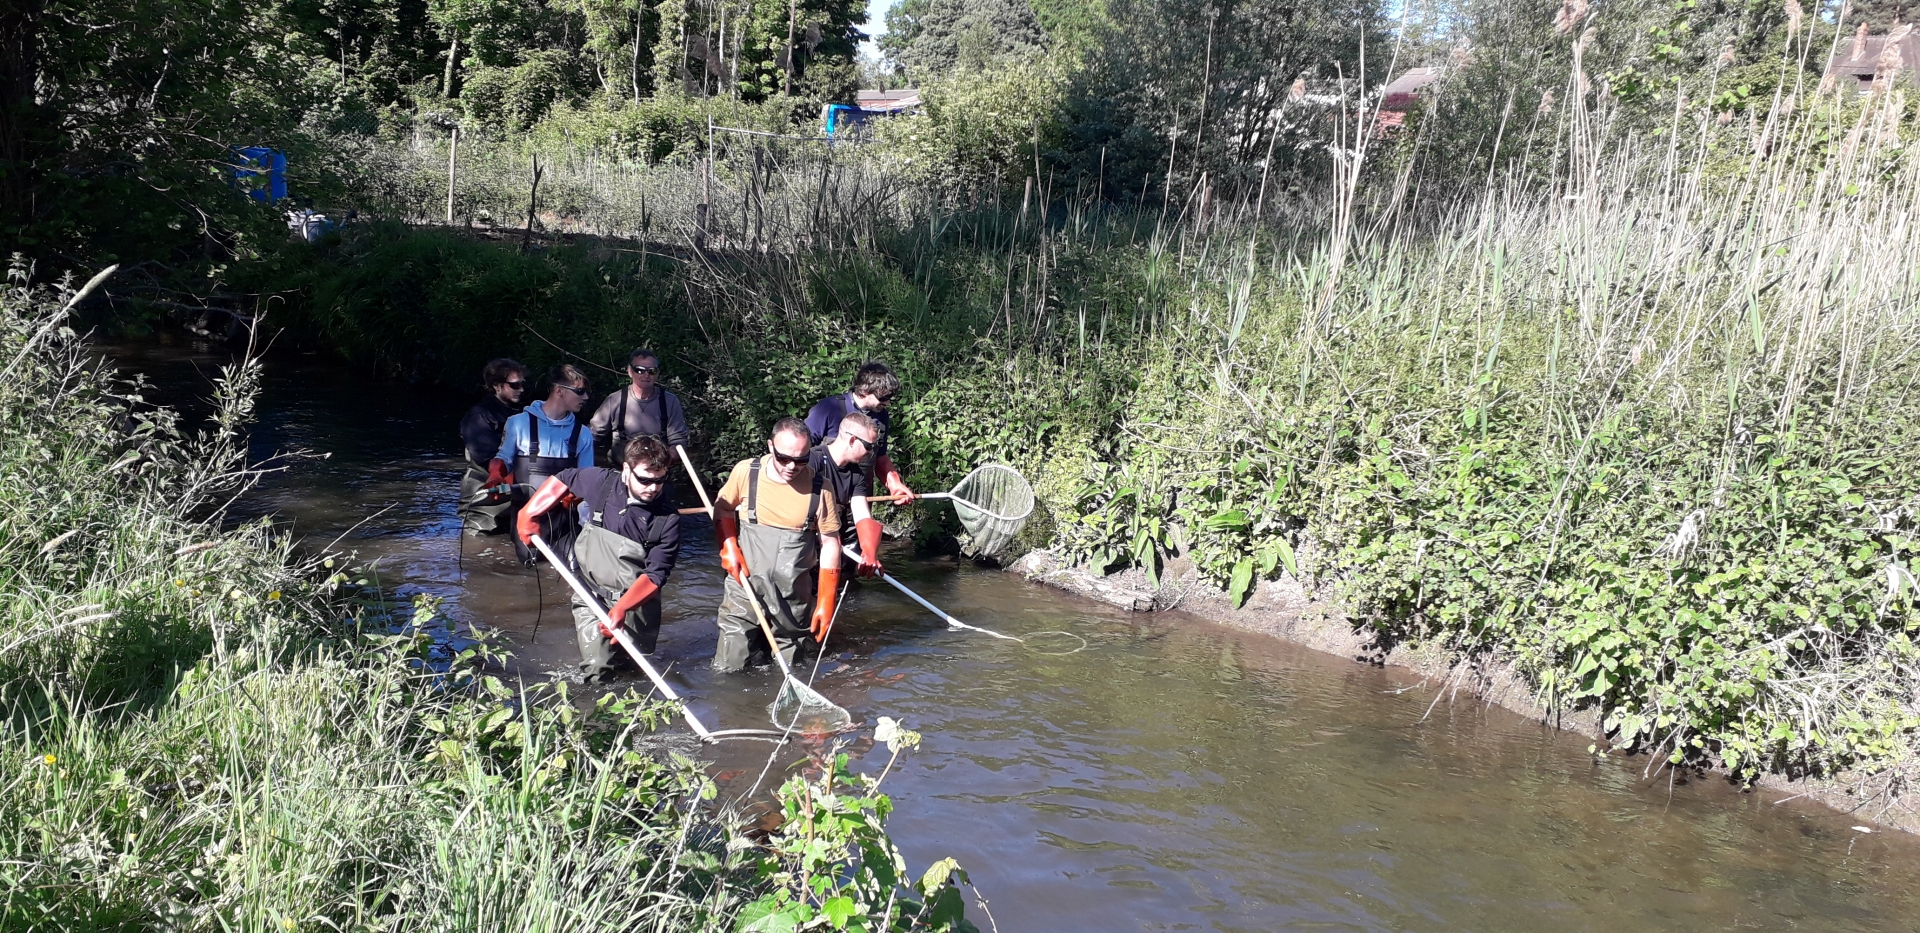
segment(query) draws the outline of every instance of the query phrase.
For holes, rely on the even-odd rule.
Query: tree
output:
[[[922,81],[956,68],[977,72],[998,61],[1031,57],[1044,51],[1046,37],[1027,0],[903,0],[887,12],[888,29],[879,46],[906,73],[908,81]]]
[[[1085,68],[1075,78],[1065,106],[1064,130],[1068,141],[1055,159],[1112,196],[1164,191],[1170,176],[1175,187],[1190,187],[1204,172],[1217,193],[1251,192],[1260,182],[1269,145],[1288,131],[1287,104],[1295,79],[1357,91],[1381,81],[1391,50],[1378,0],[1219,0],[1205,3],[1176,3],[1159,0],[1111,0]],[[1319,147],[1296,139],[1297,146],[1273,147],[1276,159],[1294,159]],[[1361,49],[1368,49],[1363,71]]]
[[[323,78],[339,72],[322,45],[301,32],[284,7],[228,0],[42,0],[0,13],[0,177],[7,237],[17,247],[112,256],[216,258],[234,248],[236,231],[270,218],[236,197],[229,186],[235,146],[261,144],[309,152],[299,123],[337,94],[337,85]]]
[[[1846,30],[1851,31],[1861,23],[1867,23],[1871,34],[1882,34],[1888,31],[1896,24],[1913,24],[1920,19],[1920,0],[1852,0],[1847,4],[1848,12],[1845,24]]]

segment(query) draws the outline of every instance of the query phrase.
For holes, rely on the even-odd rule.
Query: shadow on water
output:
[[[1375,669],[1183,616],[1121,614],[987,569],[893,553],[890,569],[955,616],[1013,634],[1072,632],[1023,645],[950,630],[902,597],[875,585],[856,585],[814,687],[862,721],[845,750],[875,772],[887,753],[870,754],[873,719],[892,715],[926,736],[886,782],[897,805],[890,827],[916,869],[949,854],[962,861],[1004,930],[1675,930],[1724,929],[1911,930],[1920,911],[1920,842],[1900,834],[1854,832],[1850,818],[1768,792],[1741,793],[1714,779],[1669,788],[1667,778],[1643,780],[1638,763],[1588,759],[1585,740],[1467,700],[1440,703],[1423,723],[1436,689],[1404,671]],[[378,564],[403,595],[423,590],[446,598],[448,614],[508,632],[520,674],[531,682],[577,661],[561,586],[515,566],[504,540],[468,541],[463,559],[451,497],[462,465],[454,426],[468,399],[363,381],[309,358],[272,359],[253,447],[259,457],[295,447],[330,453],[271,477],[240,506],[247,515],[271,515],[311,541],[339,543]],[[709,726],[764,727],[780,676],[772,671],[729,677],[709,673],[720,582],[710,533],[696,523],[668,588],[659,657]],[[144,344],[108,348],[119,365],[146,373],[172,397],[203,397],[222,357],[193,347]],[[745,793],[765,765],[768,745],[731,742],[704,750],[734,794]],[[810,749],[783,750],[765,783],[776,784]]]

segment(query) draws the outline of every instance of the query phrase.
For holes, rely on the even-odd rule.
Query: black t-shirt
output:
[[[811,467],[823,477],[823,485],[833,493],[834,501],[839,504],[845,514],[855,496],[867,497],[872,495],[872,480],[859,460],[843,468],[835,464],[826,444],[821,444],[811,449],[809,463]]]
[[[654,500],[643,503],[631,499],[618,471],[594,467],[562,470],[556,477],[575,495],[582,499],[579,514],[580,521],[589,522],[599,512],[601,528],[643,545],[647,552],[646,574],[658,585],[664,585],[676,561],[680,542],[680,519],[672,486],[668,484]]]

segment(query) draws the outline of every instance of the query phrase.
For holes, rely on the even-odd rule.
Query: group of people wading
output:
[[[528,368],[511,359],[493,359],[481,372],[486,394],[460,424],[468,467],[460,488],[460,508],[466,535],[510,534],[521,561],[535,564],[534,535],[552,546],[644,653],[654,652],[662,617],[660,592],[678,560],[681,512],[668,477],[676,454],[685,461],[686,423],[680,399],[659,385],[659,355],[640,347],[627,358],[628,386],[603,400],[583,425],[589,390],[585,374],[568,364],[547,371],[545,397],[518,408],[529,386]],[[909,502],[915,497],[888,457],[889,407],[899,393],[899,379],[886,365],[872,362],[860,366],[848,391],[818,401],[804,418],[783,417],[770,428],[766,454],[737,462],[711,504],[725,579],[717,618],[718,644],[712,666],[725,673],[772,662],[771,647],[757,634],[756,597],[789,664],[816,649],[833,617],[840,592],[842,544],[858,545],[857,573],[877,576],[882,525],[868,509],[877,479],[888,501]],[[614,636],[576,592],[572,612],[584,675],[596,680],[615,664]],[[604,467],[596,465],[596,451],[607,451]]]

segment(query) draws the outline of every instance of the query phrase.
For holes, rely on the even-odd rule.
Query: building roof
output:
[[[856,92],[856,104],[861,110],[890,112],[904,110],[921,105],[920,93],[917,88],[886,91],[862,89]]]
[[[1388,84],[1382,91],[1383,98],[1381,108],[1386,111],[1405,111],[1413,105],[1420,90],[1438,81],[1444,74],[1444,69],[1439,67],[1417,67],[1408,70]]]
[[[1888,35],[1856,37],[1854,41],[1842,43],[1840,50],[1829,63],[1826,74],[1855,77],[1862,85],[1870,82],[1876,75],[1890,43],[1895,46],[1900,68],[1920,76],[1920,35],[1909,26],[1897,26]]]

